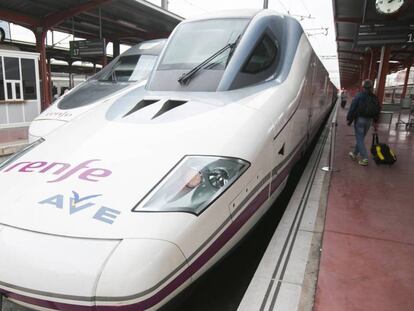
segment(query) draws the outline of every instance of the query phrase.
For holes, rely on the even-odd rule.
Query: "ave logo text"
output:
[[[93,214],[92,219],[108,224],[113,224],[116,218],[122,213],[118,210],[107,207],[97,205],[93,200],[103,195],[99,194],[81,196],[77,191],[72,191],[72,195],[66,196],[63,194],[57,194],[38,202],[41,205],[59,209],[66,213],[68,216],[72,216],[76,214],[80,214],[88,210],[94,209],[95,213]]]

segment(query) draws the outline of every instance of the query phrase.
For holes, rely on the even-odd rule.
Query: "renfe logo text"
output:
[[[86,181],[97,182],[101,179],[107,177],[113,173],[110,170],[102,168],[94,168],[89,166],[91,163],[101,161],[98,159],[91,159],[74,166],[68,163],[54,162],[50,163],[43,161],[27,162],[23,162],[13,163],[2,172],[7,172],[16,171],[24,173],[35,173],[55,175],[57,178],[47,181],[49,183],[59,182],[68,178],[72,176],[77,176],[77,178]]]

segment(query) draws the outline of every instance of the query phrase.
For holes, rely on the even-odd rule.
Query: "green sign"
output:
[[[71,57],[90,57],[103,56],[105,51],[106,44],[104,39],[100,40],[96,40],[87,40],[71,41],[70,44],[70,53]]]

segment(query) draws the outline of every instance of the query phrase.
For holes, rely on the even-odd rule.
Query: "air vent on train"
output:
[[[152,118],[153,119],[154,119],[171,110],[186,103],[188,101],[173,100],[169,100],[165,102],[162,107]]]
[[[160,100],[142,100],[136,104],[130,111],[126,113],[123,117],[125,117],[139,110],[155,103],[159,101]]]
[[[284,155],[285,153],[285,142],[282,147],[279,151],[278,154],[280,155]]]

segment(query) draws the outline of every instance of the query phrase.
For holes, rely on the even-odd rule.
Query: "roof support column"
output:
[[[365,80],[369,78],[369,74],[370,64],[370,56],[368,55],[364,55],[363,58],[363,65],[362,80]]]
[[[113,55],[114,59],[116,57],[120,54],[120,43],[119,39],[115,39],[114,41],[113,39]]]
[[[106,49],[107,49],[107,42],[105,38],[104,41],[104,49],[102,59],[102,68],[103,68],[107,65],[108,61]]]
[[[379,68],[378,72],[377,81],[376,94],[380,103],[382,103],[384,96],[385,89],[386,79],[388,72],[389,66],[390,50],[391,50],[389,46],[383,46],[381,50],[381,55]]]
[[[48,94],[50,102],[51,104],[53,100],[52,91],[52,77],[51,58],[47,58],[47,70],[48,68],[47,75],[47,86]]]
[[[408,62],[406,69],[404,84],[403,89],[401,95],[401,100],[405,98],[407,89],[407,86],[409,78],[411,66],[413,64],[409,63]]]
[[[47,29],[39,27],[34,30],[36,41],[36,50],[40,53],[39,66],[40,72],[40,76],[42,83],[41,87],[42,91],[41,104],[41,111],[45,110],[51,103],[50,92],[50,83],[48,77],[48,66],[46,62],[46,45],[45,38],[46,40]]]
[[[68,60],[68,73],[69,85],[69,89],[72,89],[74,86],[74,82],[72,70],[72,65],[73,63],[71,59],[69,62]]]
[[[107,64],[107,56],[105,52],[101,59],[102,67],[103,69]]]
[[[372,81],[374,81],[376,76],[376,70],[377,62],[379,54],[377,49],[372,49],[371,47],[370,52],[371,52],[369,69],[368,78],[369,79]]]

